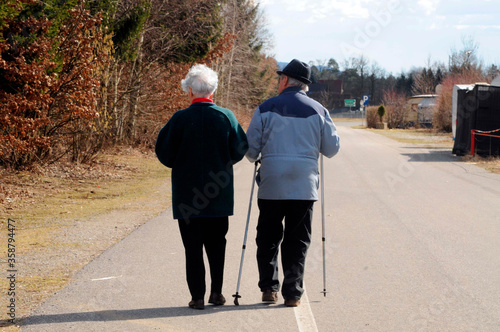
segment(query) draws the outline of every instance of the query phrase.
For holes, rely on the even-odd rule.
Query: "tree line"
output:
[[[249,121],[256,106],[277,92],[277,60],[267,55],[271,44],[263,13],[252,0],[3,0],[0,6],[0,166],[18,168],[35,163],[51,163],[65,158],[78,163],[92,160],[103,148],[115,145],[138,145],[152,147],[160,128],[174,112],[187,106],[187,100],[178,83],[194,63],[205,63],[219,73],[219,87],[214,98],[218,105],[232,109],[243,124]],[[407,111],[406,99],[409,95],[434,93],[438,84],[442,86],[434,119],[437,128],[447,130],[451,129],[451,90],[456,83],[490,82],[499,72],[498,67],[484,65],[478,58],[478,46],[472,38],[464,38],[462,50],[451,50],[448,64],[429,61],[427,65],[395,76],[363,56],[343,60],[340,65],[335,59],[312,62],[312,80],[335,79],[343,80],[344,98],[358,98],[368,93],[372,105],[385,104],[391,128],[400,126]],[[319,101],[329,104],[327,99]]]
[[[35,163],[48,163],[67,158],[75,162],[87,162],[105,147],[118,144],[153,146],[159,130],[174,112],[188,106],[186,97],[180,88],[180,81],[194,63],[205,63],[218,71],[220,79],[215,99],[219,105],[230,108],[244,121],[249,117],[248,111],[273,94],[276,88],[276,62],[262,51],[269,47],[269,38],[259,7],[249,0],[43,0],[5,0],[0,6],[0,166],[18,168]]]
[[[494,64],[486,65],[480,60],[478,43],[470,36],[463,36],[462,41],[462,47],[459,49],[451,48],[447,65],[441,62],[433,61],[429,57],[425,66],[413,68],[396,76],[387,72],[375,62],[371,61],[363,55],[346,59],[340,62],[332,58],[328,60],[318,60],[310,62],[313,82],[318,82],[322,80],[343,80],[343,99],[358,98],[364,95],[370,95],[370,105],[378,105],[383,104],[387,106],[387,116],[390,127],[405,126],[405,116],[409,111],[409,107],[406,101],[410,96],[432,94],[437,95],[437,105],[434,111],[434,127],[440,130],[451,131],[451,103],[453,84],[472,84],[480,82],[489,83],[500,74],[500,68]],[[321,101],[326,105],[331,102],[328,95],[324,95]],[[436,91],[437,86],[442,87]]]

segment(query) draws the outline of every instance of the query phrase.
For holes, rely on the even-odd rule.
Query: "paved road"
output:
[[[320,204],[316,205],[313,238],[306,271],[306,299],[299,308],[286,308],[281,303],[271,306],[260,304],[254,243],[257,209],[254,203],[240,294],[240,306],[233,306],[231,296],[235,291],[250,189],[253,165],[246,162],[238,164],[236,170],[236,215],[230,221],[224,292],[229,303],[220,307],[207,306],[204,312],[187,308],[189,295],[185,281],[183,251],[177,227],[168,210],[150,221],[99,257],[76,275],[72,283],[49,300],[28,320],[22,331],[350,331],[500,331],[500,175],[494,175],[472,165],[461,162],[448,151],[436,149],[429,150],[396,142],[368,131],[354,129],[340,125],[342,149],[334,159],[325,159],[327,242],[327,297],[322,296],[322,269]]]

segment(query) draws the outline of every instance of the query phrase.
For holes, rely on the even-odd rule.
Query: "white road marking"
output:
[[[299,329],[300,332],[319,332],[311,309],[309,304],[309,300],[307,296],[307,293],[304,286],[304,292],[301,298],[301,302],[299,306],[294,308],[294,312]]]
[[[119,276],[115,276],[100,278],[95,279],[91,279],[91,281],[99,281],[113,279],[120,278],[123,276],[121,275]]]

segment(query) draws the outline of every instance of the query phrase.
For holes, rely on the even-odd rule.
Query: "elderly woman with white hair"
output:
[[[158,136],[155,149],[156,154],[161,163],[172,169],[171,177],[172,185],[172,204],[173,218],[177,219],[185,251],[186,263],[186,277],[191,297],[189,308],[204,309],[204,298],[206,290],[203,248],[205,249],[210,267],[211,288],[208,302],[220,306],[226,301],[222,293],[224,263],[225,259],[226,237],[228,229],[228,216],[233,215],[234,196],[233,179],[233,165],[243,158],[248,149],[247,139],[245,133],[232,112],[228,109],[217,106],[211,99],[217,87],[218,81],[217,73],[206,66],[197,64],[190,69],[185,79],[181,81],[182,88],[188,95],[191,105],[187,108],[176,112],[161,130]]]

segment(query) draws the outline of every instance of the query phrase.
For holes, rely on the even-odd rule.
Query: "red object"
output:
[[[471,155],[474,156],[475,154],[475,131],[473,128],[471,131]]]
[[[491,133],[498,132],[500,131],[500,129],[490,130],[492,131],[484,131],[471,129],[471,155],[474,156],[475,154],[475,135],[478,135],[492,137],[496,137],[496,138],[500,137],[500,136],[496,135],[491,135]]]
[[[192,103],[213,103],[213,100],[209,98],[197,98],[193,99]]]

